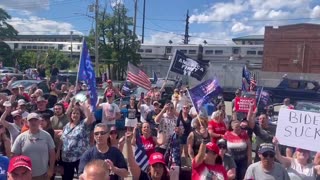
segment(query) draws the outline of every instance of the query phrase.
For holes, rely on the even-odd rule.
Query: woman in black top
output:
[[[196,120],[195,119],[194,127],[195,127],[194,131],[191,132],[188,137],[187,142],[189,156],[192,160],[198,153],[199,149],[203,139],[205,144],[212,141],[208,133],[207,126],[208,128],[208,120],[207,118],[203,118],[198,116]],[[206,131],[206,136],[202,136],[200,132],[202,131]]]
[[[137,118],[138,113],[137,104],[135,102],[135,96],[131,96],[130,99],[130,101],[128,105],[126,105],[126,109],[128,110],[128,114],[125,120],[125,127],[126,127],[128,132],[132,132],[133,128],[136,127],[137,123],[138,123]]]
[[[183,107],[178,116],[177,123],[177,127],[182,127],[182,129],[184,129],[182,136],[180,136],[180,141],[181,147],[182,145],[181,152],[183,149],[184,153],[184,154],[188,154],[187,141],[187,139],[191,131],[191,126],[192,118],[189,114],[189,112],[190,106],[188,104],[184,104]]]

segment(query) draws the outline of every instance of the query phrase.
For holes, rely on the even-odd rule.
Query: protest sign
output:
[[[235,99],[235,111],[238,112],[243,112],[247,113],[249,111],[250,107],[250,103],[254,103],[254,105],[253,109],[255,109],[256,105],[256,101],[255,98],[246,98],[238,97],[236,98]]]
[[[276,132],[276,136],[280,144],[288,146],[300,148],[318,152],[320,151],[320,146],[317,145],[320,139],[320,113],[315,113],[311,112],[294,110],[290,109],[281,108],[279,113]]]

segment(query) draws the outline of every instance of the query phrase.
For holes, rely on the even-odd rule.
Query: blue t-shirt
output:
[[[7,180],[7,172],[9,164],[9,159],[5,156],[0,156],[0,180]]]
[[[79,173],[83,173],[85,165],[91,161],[97,159],[106,160],[108,159],[112,161],[115,167],[119,168],[123,168],[128,169],[125,159],[123,155],[120,150],[114,147],[110,147],[108,151],[105,153],[101,153],[97,150],[96,145],[85,152],[82,156],[80,160],[79,169]],[[110,180],[120,180],[120,177],[115,174],[110,173]]]
[[[211,103],[206,103],[208,104],[204,104],[203,106],[206,110],[209,117],[211,117],[212,113],[217,110],[216,109],[215,105]]]

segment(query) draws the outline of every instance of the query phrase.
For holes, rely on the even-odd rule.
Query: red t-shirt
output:
[[[147,139],[143,136],[141,136],[142,143],[144,148],[145,148],[146,152],[146,153],[148,157],[149,158],[151,154],[155,152],[156,143],[154,141],[152,136],[151,136],[148,138]]]
[[[245,131],[243,131],[238,135],[233,134],[231,131],[229,131],[225,134],[224,138],[226,139],[227,143],[227,147],[229,152],[233,157],[234,160],[242,160],[246,159],[247,155],[247,149],[248,147],[247,142],[249,138],[249,137]]]
[[[224,122],[221,122],[219,123],[213,120],[211,120],[208,125],[208,130],[212,130],[214,133],[224,135],[226,131],[227,131],[226,126]],[[221,139],[219,138],[212,138],[212,142],[217,142],[217,140]]]
[[[195,160],[193,160],[192,163],[192,180],[202,180],[207,179],[227,180],[227,173],[225,169],[222,165],[209,165],[204,163],[204,162],[197,167],[195,169],[194,166]]]

